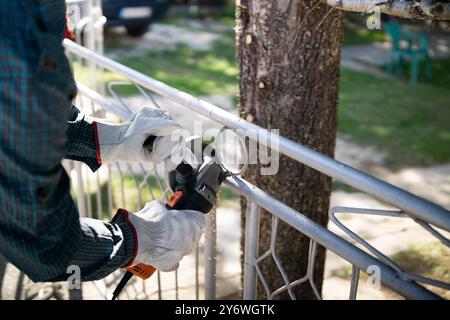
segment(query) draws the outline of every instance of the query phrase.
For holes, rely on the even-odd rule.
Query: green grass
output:
[[[238,71],[234,56],[234,43],[229,33],[214,43],[210,51],[194,51],[183,45],[178,45],[177,49],[172,51],[150,52],[136,58],[128,58],[120,59],[119,62],[183,91],[196,95],[221,94],[235,95],[237,88],[237,77]]]
[[[429,84],[431,85],[448,89],[450,88],[450,57],[445,59],[435,59],[431,60],[432,74],[431,78],[427,78],[425,75],[425,66],[424,62],[421,62],[419,68],[419,82]],[[405,61],[402,66],[403,74],[401,78],[405,81],[409,81],[410,69],[410,63],[407,61]],[[383,70],[387,70],[387,64],[381,67]]]
[[[446,282],[450,282],[450,249],[438,243],[424,243],[420,244],[411,245],[406,249],[388,257],[398,264],[408,272],[422,275]],[[346,266],[333,272],[333,275],[344,278],[351,278],[352,270],[351,266]],[[364,273],[360,273],[362,278],[366,278],[368,276]]]
[[[448,90],[424,84],[413,86],[398,80],[387,80],[363,73],[343,68],[341,72],[339,116],[339,132],[349,137],[354,141],[363,145],[374,145],[387,154],[386,164],[393,169],[414,165],[430,165],[438,163],[447,163],[450,159],[450,100],[448,96]]]
[[[77,80],[78,81],[84,84],[89,84],[91,75],[87,66],[84,65],[77,61],[75,61],[72,65],[73,70]],[[116,73],[114,73],[108,70],[104,70],[103,72],[97,70],[96,77],[98,78],[103,77],[105,83],[109,83],[115,81],[127,81],[127,79]],[[139,90],[133,85],[120,86],[116,88],[118,93],[125,96],[129,96],[139,94]],[[107,89],[106,94],[110,95]]]
[[[235,96],[237,91],[237,80],[238,70],[235,58],[234,32],[230,26],[228,31],[219,33],[220,38],[213,43],[210,50],[202,51],[193,50],[182,44],[178,45],[175,50],[149,51],[139,56],[125,57],[117,61],[144,74],[170,85],[178,89],[197,96],[213,94],[223,94]],[[79,63],[75,62],[74,67],[75,75],[84,83],[89,83],[89,73],[87,68]],[[113,34],[113,39],[106,42],[106,51],[118,49],[131,49],[126,46],[122,46]],[[128,96],[138,94],[137,89],[132,86],[122,86],[118,91],[121,95]],[[126,80],[122,77],[107,70],[104,73],[105,82]]]
[[[436,279],[450,283],[450,249],[440,244],[433,243],[429,244],[418,244],[410,246],[407,250],[402,251],[392,256],[393,260],[398,263],[408,271],[412,273],[416,273],[435,278]]]

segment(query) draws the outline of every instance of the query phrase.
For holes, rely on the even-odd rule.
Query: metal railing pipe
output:
[[[304,164],[357,189],[362,191],[399,208],[413,217],[430,223],[445,230],[450,231],[450,212],[442,207],[427,200],[378,179],[361,171],[344,164],[286,138],[274,135],[267,130],[246,121],[212,104],[201,100],[167,85],[83,47],[65,38],[64,45],[68,50],[88,59],[92,60],[108,69],[118,73],[154,92],[181,104],[194,111],[203,115],[228,127],[242,130],[246,136],[278,151]],[[274,147],[270,142],[278,138],[279,144]]]

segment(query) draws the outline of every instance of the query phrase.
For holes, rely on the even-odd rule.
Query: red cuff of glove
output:
[[[95,121],[92,124],[94,132],[95,143],[96,147],[96,159],[99,165],[102,165],[101,153],[100,148],[99,138],[97,124]]]
[[[131,232],[133,237],[133,248],[131,249],[133,253],[132,257],[126,265],[121,266],[121,268],[127,268],[131,266],[132,266],[137,254],[138,250],[138,241],[136,229],[129,219],[129,213],[127,210],[123,209],[118,209],[117,213],[115,215],[112,219],[111,222],[117,223],[122,230],[125,236],[125,239],[127,234],[129,235],[131,230]]]
[[[71,29],[68,24],[68,18],[67,13],[65,17],[66,19],[66,27],[64,35],[64,37],[70,40],[74,41],[75,39],[75,35],[73,31]]]

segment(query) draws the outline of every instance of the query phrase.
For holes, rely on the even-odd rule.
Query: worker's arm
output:
[[[67,132],[66,151],[65,158],[84,162],[90,167],[92,171],[96,171],[102,164],[121,160],[129,162],[161,162],[169,157],[172,149],[180,146],[180,141],[172,141],[171,136],[174,131],[180,128],[169,116],[167,111],[159,109],[143,108],[134,114],[125,122],[120,124],[107,122],[108,121],[83,114],[76,107],[72,106],[70,112]],[[164,137],[164,142],[157,138],[152,146],[152,152],[143,146],[149,136]]]
[[[128,223],[110,223],[89,219],[81,219],[70,195],[70,185],[68,177],[61,163],[66,151],[67,120],[72,99],[75,94],[75,85],[61,44],[65,25],[65,1],[40,2],[23,0],[4,2],[0,10],[0,210],[0,252],[11,262],[35,281],[63,280],[67,278],[66,268],[73,264],[80,266],[83,280],[101,278],[127,263],[133,257],[135,246],[133,233]]]
[[[118,268],[134,261],[140,243],[142,248],[147,248],[148,252],[169,252],[173,249],[163,240],[155,241],[138,233],[132,221],[124,219],[109,223],[98,220],[80,218],[70,194],[70,185],[68,176],[60,163],[67,153],[69,108],[76,91],[70,68],[61,44],[65,27],[65,1],[40,2],[27,0],[16,0],[3,3],[0,10],[0,215],[0,252],[11,262],[35,281],[52,281],[68,279],[67,268],[73,264],[81,268],[81,281],[100,279]],[[183,227],[183,217],[168,224],[166,230],[179,230],[172,236],[185,235],[194,239],[193,230]],[[162,234],[163,230],[155,225],[153,239],[164,239],[156,236]],[[105,146],[108,156],[111,151],[107,140]],[[176,255],[180,260],[182,255]]]

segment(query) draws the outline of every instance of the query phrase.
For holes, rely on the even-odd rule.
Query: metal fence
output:
[[[450,243],[443,233],[450,232],[450,212],[437,205],[282,137],[277,137],[279,143],[275,150],[319,171],[345,184],[381,200],[398,209],[393,211],[338,207],[330,208],[330,220],[353,239],[352,243],[325,228],[238,176],[230,176],[224,183],[247,200],[244,241],[243,291],[242,299],[256,299],[256,286],[262,286],[268,299],[275,299],[286,292],[291,299],[296,299],[294,287],[309,281],[317,299],[321,299],[321,293],[314,282],[314,267],[317,245],[321,245],[351,264],[352,269],[348,287],[348,299],[357,299],[360,273],[366,273],[373,265],[379,268],[382,284],[405,298],[416,299],[436,299],[440,297],[429,289],[435,287],[450,291],[450,284],[409,273],[354,232],[337,218],[337,214],[381,215],[413,220],[448,247]],[[70,60],[80,69],[87,70],[88,76],[83,82],[78,82],[79,94],[75,104],[85,112],[115,120],[124,120],[137,110],[119,94],[121,87],[131,85],[153,106],[163,99],[203,116],[227,128],[239,129],[250,139],[269,147],[274,136],[264,129],[247,122],[214,105],[189,95],[109,59],[102,55],[102,26],[104,22],[99,1],[69,1],[78,5],[84,3],[85,9],[73,8],[75,15],[79,13],[75,20],[77,39],[84,47],[68,40],[63,41]],[[67,160],[64,167],[70,172],[73,184],[73,191],[80,213],[88,217],[109,219],[118,207],[124,207],[132,211],[137,210],[150,200],[167,198],[169,189],[159,167],[152,163],[139,164],[117,163],[104,166],[94,174],[85,165]],[[159,273],[149,281],[134,280],[121,297],[125,299],[212,299],[223,296],[216,291],[216,282],[221,276],[216,269],[217,220],[214,213],[208,215],[203,239],[192,255],[184,259],[179,270],[171,273]],[[298,279],[290,278],[277,254],[275,243],[280,220],[309,238],[308,266],[306,274]],[[108,298],[123,273],[119,270],[102,280],[83,284],[83,291],[76,295],[71,291],[71,298]],[[62,284],[47,284],[36,290],[26,289],[32,284],[20,273],[26,295],[16,294],[16,298],[67,298],[62,292]],[[267,251],[259,253],[260,207],[272,216],[271,245]],[[267,259],[272,259],[278,269],[284,284],[274,289],[261,271],[260,264]],[[104,68],[121,76],[128,81],[104,83],[103,75]]]
[[[336,218],[336,214],[342,212],[362,214],[395,216],[414,220],[448,247],[449,241],[437,229],[450,231],[450,212],[444,208],[323,155],[282,137],[276,137],[280,140],[276,151],[290,157],[356,189],[382,200],[398,209],[398,211],[387,211],[351,208],[331,208],[330,219],[357,242],[363,245],[364,250],[323,227],[238,176],[229,177],[225,183],[247,199],[243,277],[244,281],[243,299],[254,299],[256,295],[256,284],[262,285],[269,299],[276,298],[285,291],[295,300],[294,287],[306,281],[310,282],[317,298],[321,299],[321,295],[313,280],[314,263],[317,243],[321,245],[352,264],[352,274],[349,286],[349,299],[357,298],[359,274],[368,270],[372,266],[377,266],[380,271],[382,284],[406,298],[421,299],[430,299],[439,298],[436,294],[425,288],[421,283],[449,290],[450,284],[406,272],[402,268],[365,241]],[[67,40],[63,43],[70,55],[83,58],[124,77],[137,86],[150,102],[163,98],[172,101],[208,118],[228,128],[241,130],[249,138],[270,147],[271,134],[267,131],[243,120],[218,107],[177,90],[72,42]],[[290,279],[276,253],[275,243],[279,221],[285,222],[310,238],[308,272],[300,279]],[[110,100],[81,84],[79,88],[80,97],[85,97],[92,104],[125,119],[133,110],[121,99]],[[205,244],[210,245],[205,254],[205,276],[206,298],[215,298],[215,279],[214,265],[215,257],[213,241],[214,228],[206,228]],[[272,214],[271,246],[266,252],[258,253],[260,207]],[[264,259],[273,259],[284,281],[284,285],[278,288],[271,288],[259,266]],[[214,226],[214,222],[209,219],[209,225]],[[143,175],[148,171],[141,167]],[[165,185],[158,177],[159,185]],[[146,184],[136,185],[136,189]],[[128,171],[133,168],[128,164]],[[111,95],[117,97],[112,90]]]

